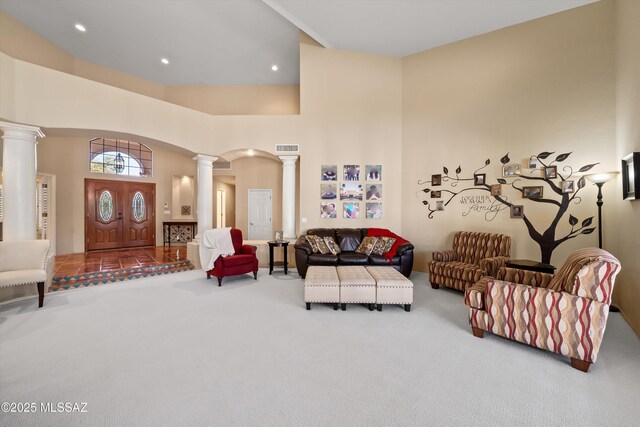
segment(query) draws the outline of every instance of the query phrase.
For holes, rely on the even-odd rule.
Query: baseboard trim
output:
[[[638,326],[634,325],[631,321],[630,319],[620,307],[616,305],[616,307],[621,311],[619,311],[623,318],[630,327],[634,332],[638,338],[639,340],[640,338],[640,325]]]

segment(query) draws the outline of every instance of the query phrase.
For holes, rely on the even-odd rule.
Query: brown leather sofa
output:
[[[307,241],[304,235],[298,238],[295,244],[296,267],[300,276],[304,279],[309,265],[325,265],[329,266],[346,265],[389,265],[402,273],[405,277],[409,277],[413,268],[414,246],[410,243],[405,243],[399,246],[391,261],[383,256],[375,255],[369,256],[355,252],[363,238],[367,236],[368,229],[364,228],[351,229],[347,228],[319,228],[307,230],[307,235],[317,235],[321,237],[333,237],[342,251],[339,255],[313,253],[311,246]]]

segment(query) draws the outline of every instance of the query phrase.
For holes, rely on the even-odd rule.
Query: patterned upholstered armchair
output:
[[[478,281],[485,276],[494,276],[500,267],[504,266],[510,256],[511,240],[509,236],[501,234],[459,231],[453,236],[453,250],[437,251],[433,253],[433,260],[429,264],[429,279],[432,287],[437,290],[440,285],[462,291]]]
[[[577,251],[570,255],[564,265],[556,275],[505,268],[498,270],[497,278],[486,277],[466,290],[465,304],[469,306],[471,326],[474,336],[482,338],[486,331],[539,348],[555,352],[570,357],[573,368],[586,372],[596,360],[606,325],[615,279],[620,270],[620,262],[606,251],[594,248],[585,248]]]

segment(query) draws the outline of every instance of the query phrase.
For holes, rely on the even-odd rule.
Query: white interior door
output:
[[[217,199],[216,210],[217,214],[216,223],[216,228],[222,228],[226,227],[225,213],[226,211],[226,196],[224,190],[218,189],[217,192]]]
[[[248,240],[272,240],[272,189],[250,189],[248,195],[248,211],[249,233]]]

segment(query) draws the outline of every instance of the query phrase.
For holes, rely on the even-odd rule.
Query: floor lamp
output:
[[[613,178],[619,173],[617,172],[608,172],[606,173],[600,173],[587,175],[586,178],[598,186],[597,204],[598,208],[598,236],[599,248],[602,249],[602,209],[603,201],[602,188],[604,184]]]
[[[597,202],[596,203],[598,207],[598,236],[599,248],[602,249],[602,209],[603,201],[602,188],[604,184],[613,178],[619,173],[617,172],[610,172],[606,173],[590,174],[585,177],[598,186]],[[618,307],[611,304],[610,309],[611,312],[618,312],[620,311]]]

